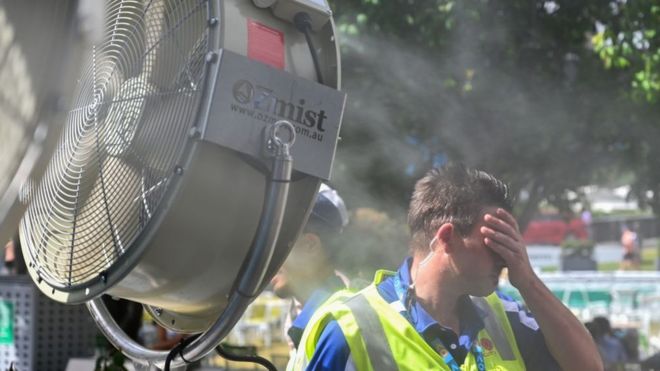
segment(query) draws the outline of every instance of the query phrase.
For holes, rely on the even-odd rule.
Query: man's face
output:
[[[461,238],[463,246],[460,246],[456,253],[455,260],[459,273],[462,277],[465,284],[470,295],[479,296],[486,296],[493,292],[497,286],[502,269],[505,267],[504,260],[491,249],[485,245],[483,235],[479,230],[485,223],[482,217],[487,213],[495,214],[497,207],[487,207],[482,210],[478,219],[468,235]]]
[[[272,279],[271,283],[273,291],[279,298],[288,298],[294,296],[294,291],[315,275],[318,263],[323,261],[321,256],[319,256],[318,249],[313,246],[318,242],[318,237],[309,233],[304,233],[296,242],[282,266]]]
[[[282,266],[274,276],[271,281],[273,291],[279,298],[289,298],[294,296],[293,280],[299,279],[297,272],[297,267],[300,263],[301,257],[301,242],[297,241]]]
[[[289,298],[293,296],[293,294],[290,286],[289,277],[285,266],[282,266],[274,276],[271,280],[272,289],[275,295],[281,298]]]

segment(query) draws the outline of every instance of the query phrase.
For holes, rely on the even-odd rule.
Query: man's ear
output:
[[[435,234],[434,238],[437,242],[441,242],[445,247],[446,250],[451,249],[452,244],[452,240],[454,237],[455,230],[453,224],[449,223],[443,223],[438,229]],[[435,245],[430,248],[435,249]]]

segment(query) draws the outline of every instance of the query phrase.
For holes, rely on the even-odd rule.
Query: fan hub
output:
[[[111,105],[106,119],[107,124],[107,138],[105,146],[106,151],[112,156],[120,156],[130,147],[138,130],[140,120],[144,110],[146,96],[155,90],[146,82],[144,77],[136,77],[128,80],[123,83],[115,100]]]

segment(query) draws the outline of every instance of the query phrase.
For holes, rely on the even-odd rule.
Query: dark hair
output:
[[[408,216],[408,223],[412,237],[411,248],[415,249],[419,245],[425,246],[442,224],[451,222],[462,236],[468,235],[484,207],[492,206],[499,207],[511,212],[513,201],[507,185],[493,176],[483,171],[465,168],[461,165],[449,164],[439,168],[433,168],[422,178],[416,183],[410,204]]]
[[[593,318],[592,322],[597,326],[603,334],[611,334],[612,330],[610,322],[606,317],[599,316],[594,318]]]
[[[586,328],[589,332],[594,340],[597,340],[601,338],[603,334],[601,328],[595,322],[591,321],[585,323],[584,324]]]

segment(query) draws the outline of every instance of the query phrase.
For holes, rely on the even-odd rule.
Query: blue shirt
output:
[[[414,300],[409,311],[411,323],[419,334],[428,342],[432,339],[439,339],[460,365],[463,363],[477,334],[484,326],[483,318],[485,314],[472,304],[471,300],[467,296],[459,302],[460,309],[460,327],[459,334],[437,322]],[[550,353],[538,325],[531,315],[509,297],[498,292],[515,335],[518,347],[528,370],[560,370],[559,366]],[[330,321],[321,334],[314,354],[306,370],[345,370],[350,354],[350,350],[343,334],[336,321]],[[379,284],[377,288],[380,295],[388,302],[399,300],[394,285],[394,279],[390,277]],[[410,284],[410,265],[413,258],[407,258],[396,273],[405,288]]]
[[[301,311],[296,318],[292,321],[291,326],[286,332],[293,342],[296,348],[298,348],[300,340],[305,329],[316,309],[326,301],[334,293],[345,288],[344,282],[338,276],[330,276],[319,289],[314,290],[303,306]]]

